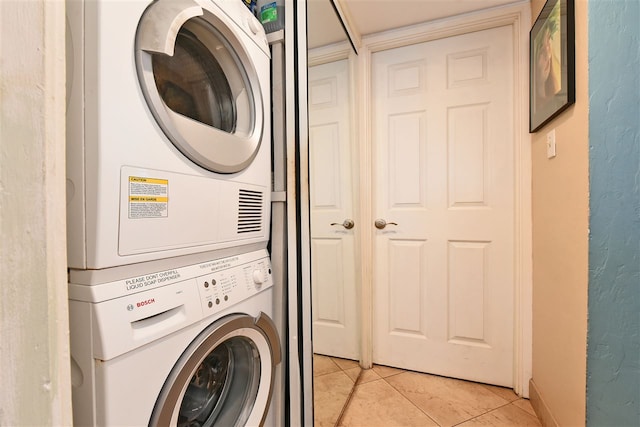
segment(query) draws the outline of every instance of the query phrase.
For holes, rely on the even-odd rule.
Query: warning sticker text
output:
[[[129,218],[160,218],[168,216],[168,180],[152,178],[129,176]]]

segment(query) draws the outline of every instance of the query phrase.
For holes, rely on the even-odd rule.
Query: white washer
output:
[[[246,251],[265,247],[269,236],[270,192],[270,54],[263,27],[239,0],[129,0],[125,1],[99,0],[89,2],[67,0],[68,99],[67,150],[68,265],[77,269],[99,269],[237,246],[246,246]]]
[[[268,411],[273,390],[274,371],[281,358],[279,338],[272,320],[272,280],[270,263],[266,250],[203,262],[177,268],[166,268],[104,283],[75,283],[74,277],[69,285],[74,426],[192,426],[199,425],[240,426],[273,425],[272,414]]]

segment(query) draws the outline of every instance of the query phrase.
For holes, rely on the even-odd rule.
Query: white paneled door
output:
[[[501,27],[379,52],[372,54],[372,111],[374,158],[374,215],[377,219],[374,242],[373,363],[506,386],[513,386],[514,250],[514,138],[513,47],[511,27]]]
[[[359,347],[357,319],[359,310],[356,301],[356,286],[354,258],[354,234],[357,230],[354,222],[351,152],[348,60],[342,60],[309,68],[309,134],[311,227],[313,351],[321,354],[359,360]]]

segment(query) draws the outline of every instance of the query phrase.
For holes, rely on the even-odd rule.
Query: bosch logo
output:
[[[136,305],[138,308],[155,303],[155,299],[153,298],[143,301],[137,303]]]
[[[134,310],[134,306],[132,304],[128,304],[127,306],[127,310],[129,311],[133,311]]]

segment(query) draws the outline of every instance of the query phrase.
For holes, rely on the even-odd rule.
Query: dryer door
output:
[[[192,0],[157,0],[146,9],[139,23],[136,35],[135,57],[138,76],[145,99],[155,119],[171,142],[191,161],[208,170],[223,173],[239,172],[249,166],[260,146],[264,121],[264,107],[256,68],[242,41],[246,36],[224,13],[211,4],[209,11]]]
[[[269,317],[262,313],[255,319],[247,315],[232,315],[215,322],[198,335],[185,351],[170,373],[157,400],[149,426],[255,426],[263,424],[269,407],[275,375],[275,366],[281,361],[280,344],[275,326]]]

